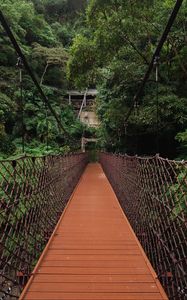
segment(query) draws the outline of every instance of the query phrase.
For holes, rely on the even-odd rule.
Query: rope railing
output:
[[[87,163],[87,155],[79,153],[65,156],[29,157],[24,157],[14,160],[0,161],[0,299],[14,299],[18,298],[22,289],[28,280],[35,265],[54,229],[66,205],[68,200],[76,185]]]
[[[103,153],[100,156],[100,160],[104,169],[115,191],[123,209],[131,225],[143,247],[168,295],[169,299],[178,300],[187,300],[187,162],[181,162],[171,161],[157,156],[150,158],[133,157]]]

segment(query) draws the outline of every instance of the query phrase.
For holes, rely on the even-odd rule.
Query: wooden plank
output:
[[[49,249],[60,250],[97,250],[131,250],[138,249],[137,245],[131,245],[133,244],[125,245],[120,245],[115,244],[111,245],[97,244],[96,245],[92,244],[93,245],[89,244],[85,245],[81,244],[64,244],[62,241],[62,243],[50,245]]]
[[[79,282],[83,283],[86,282],[93,283],[93,282],[97,283],[101,282],[106,283],[110,283],[114,282],[119,283],[128,283],[126,282],[135,283],[133,282],[139,283],[154,282],[154,280],[150,274],[146,275],[129,274],[123,275],[125,274],[119,275],[100,275],[102,274],[96,275],[84,275],[80,274],[74,275],[67,275],[67,274],[59,276],[58,274],[50,274],[52,275],[46,274],[39,274],[34,277],[34,278],[33,282],[42,283],[59,283],[72,282],[70,283]]]
[[[71,240],[66,237],[66,239],[63,234],[62,236],[55,239],[53,239],[53,247],[55,247],[55,244],[68,245],[72,245],[76,244],[81,245],[89,245],[87,246],[99,245],[104,246],[109,245],[118,245],[126,247],[131,246],[133,246],[137,248],[137,244],[132,240],[126,240],[122,239],[114,240],[116,239],[111,240],[108,238],[103,239],[102,237],[98,237],[93,240],[93,237],[90,236],[86,239],[78,239],[75,237],[71,238]],[[71,234],[69,231],[69,235]]]
[[[96,255],[83,254],[75,255],[69,254],[65,255],[61,254],[50,254],[48,253],[45,258],[45,261],[87,261],[129,261],[138,261],[138,263],[141,259],[144,263],[144,260],[141,255],[142,254],[124,255],[108,255],[110,254]]]
[[[156,284],[152,283],[98,283],[86,283],[88,282],[82,283],[78,282],[70,283],[60,283],[56,282],[56,283],[51,282],[45,283],[37,282],[33,282],[32,286],[30,287],[30,291],[47,292],[47,291],[51,293],[54,292],[77,292],[75,293],[84,292],[108,292],[117,293],[121,292],[126,293],[132,293],[130,292],[138,293],[142,292],[147,293],[154,293],[158,291],[157,288]]]
[[[75,250],[70,249],[66,249],[58,250],[52,249],[48,251],[49,256],[50,255],[56,255],[54,256],[61,255],[118,255],[116,256],[127,255],[135,255],[140,255],[141,253],[139,249],[133,249],[133,252],[132,251],[132,249],[117,250],[103,249],[105,250],[91,249],[73,249]]]
[[[121,268],[147,268],[147,266],[144,260],[140,259],[142,260],[134,261],[109,261],[111,260],[105,261],[88,261],[84,260],[76,261],[78,260],[72,261],[48,261],[44,260],[42,264],[42,266],[51,267],[85,267],[90,268],[88,267],[103,268],[110,268],[114,267]]]
[[[51,294],[50,292],[45,293],[31,292],[28,294],[26,299],[31,300],[161,300],[163,299],[159,293],[133,293],[129,294],[121,293],[70,293],[57,293],[55,292]]]
[[[114,274],[118,275],[123,274],[123,275],[130,274],[134,274],[141,275],[150,274],[148,268],[135,268],[137,269],[129,268],[101,268],[103,267],[98,268],[88,267],[90,268],[84,267],[85,268],[81,267],[53,267],[55,266],[49,267],[44,267],[43,265],[38,269],[37,273],[42,274],[73,274],[92,275],[98,275],[96,274],[105,275],[110,275]]]

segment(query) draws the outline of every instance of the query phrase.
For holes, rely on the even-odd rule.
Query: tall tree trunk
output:
[[[45,75],[49,66],[49,65],[48,61],[46,65],[43,73],[40,81],[40,85],[42,85],[44,80]]]

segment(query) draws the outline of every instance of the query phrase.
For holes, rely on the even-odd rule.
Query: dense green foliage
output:
[[[74,150],[80,146],[80,139],[85,129],[77,120],[71,108],[66,105],[64,99],[65,90],[69,87],[74,87],[80,89],[96,86],[99,92],[97,99],[97,113],[101,121],[101,125],[97,132],[99,140],[99,146],[110,151],[136,153],[143,155],[150,155],[158,151],[156,139],[159,138],[159,151],[161,155],[173,158],[187,158],[187,88],[186,84],[187,74],[187,48],[186,44],[187,28],[187,2],[184,2],[167,41],[164,45],[160,58],[158,96],[154,69],[137,106],[126,125],[125,118],[134,96],[140,85],[149,63],[175,3],[173,0],[142,1],[136,0],[89,0],[0,0],[0,7],[4,13],[16,37],[38,78],[53,107],[60,117],[66,130],[72,138],[67,138],[59,129],[54,119],[45,108],[29,77],[24,71],[24,102],[25,106],[24,119],[26,150],[30,153],[36,152]],[[4,155],[11,155],[20,151],[22,130],[22,121],[19,85],[19,71],[16,67],[17,56],[2,28],[0,27],[0,152]],[[46,145],[48,139],[48,148]]]
[[[23,69],[23,86],[24,126],[22,123],[22,111],[21,96],[19,80],[19,70],[16,66],[17,62],[17,55],[2,27],[0,25],[0,152],[3,157],[20,153],[22,148],[22,136],[23,130],[25,137],[25,149],[27,153],[35,154],[73,151],[80,148],[80,139],[85,128],[76,118],[75,114],[64,99],[65,92],[68,86],[66,78],[66,65],[68,58],[68,48],[75,34],[79,27],[79,16],[84,7],[84,1],[60,0],[51,1],[49,0],[0,0],[0,7],[8,22],[32,69],[41,85],[53,108],[59,116],[67,133],[66,136],[58,127],[54,118],[46,108],[27,73]]]
[[[186,44],[187,28],[187,2],[185,1],[179,13],[168,39],[163,48],[160,59],[160,70],[158,93],[158,119],[157,115],[157,90],[154,70],[141,98],[128,123],[124,122],[129,107],[145,73],[174,5],[176,1],[166,0],[148,1],[129,0],[125,1],[121,0],[90,0],[86,13],[86,24],[84,32],[76,36],[70,52],[70,58],[68,64],[68,76],[79,87],[90,85],[96,85],[99,91],[97,109],[102,125],[98,133],[102,146],[109,150],[150,155],[156,152],[157,128],[158,122],[159,151],[162,155],[174,158],[180,154],[181,157],[187,157],[186,147],[187,141],[186,135],[187,121],[187,87],[186,83],[187,75],[187,48]],[[182,143],[180,150],[178,141]]]

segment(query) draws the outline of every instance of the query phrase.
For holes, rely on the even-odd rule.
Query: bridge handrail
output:
[[[12,160],[6,160],[0,161],[0,299],[6,299],[6,297],[19,298],[20,292],[27,281],[40,255],[52,233],[66,204],[78,181],[87,163],[87,154],[79,153],[64,155],[54,155],[39,157],[27,156],[23,155]]]
[[[166,290],[170,299],[183,300],[187,298],[187,161],[173,161],[168,159],[162,158],[158,155],[151,157],[143,157],[111,154],[107,153],[100,153],[100,160],[105,171],[117,195],[122,207],[153,266],[159,278]]]
[[[101,152],[100,153],[100,154],[104,154],[111,155],[117,157],[117,156],[121,157],[125,157],[130,159],[135,158],[142,160],[151,160],[156,158],[160,158],[161,160],[170,162],[175,163],[187,164],[187,160],[176,160],[178,159],[173,160],[166,158],[163,157],[158,154],[150,156],[145,156],[131,155],[124,153],[126,154],[118,153],[112,153],[103,151]]]
[[[15,154],[15,156],[11,156],[8,158],[0,158],[0,163],[3,162],[11,162],[21,160],[26,158],[30,158],[34,159],[38,158],[55,157],[64,157],[72,155],[78,155],[83,153],[80,151],[78,152],[69,152],[66,154],[52,154],[52,153],[44,155],[43,154],[39,155],[34,155],[26,153],[20,154],[16,156]]]

